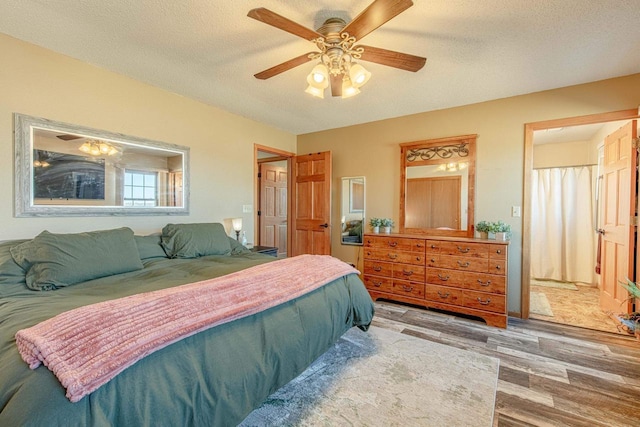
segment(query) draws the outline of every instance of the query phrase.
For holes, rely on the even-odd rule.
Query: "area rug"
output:
[[[365,333],[353,327],[327,352],[298,377],[273,394],[244,420],[241,426],[483,426],[492,426],[498,375],[499,359],[447,346],[373,326]]]
[[[578,289],[574,283],[570,282],[563,282],[551,280],[531,279],[530,282],[531,285],[563,289],[578,291]]]
[[[530,314],[536,314],[549,317],[554,317],[551,307],[546,295],[540,292],[530,292]]]

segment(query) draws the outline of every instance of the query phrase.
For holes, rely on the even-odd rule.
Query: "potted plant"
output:
[[[370,218],[369,225],[371,226],[374,233],[379,233],[379,228],[382,224],[382,220],[378,218]]]
[[[496,241],[505,241],[509,239],[509,235],[511,231],[511,227],[507,224],[500,220],[499,221],[491,223],[491,227],[490,231],[494,233]]]
[[[488,239],[488,234],[491,230],[491,223],[487,221],[479,221],[476,225],[476,231],[480,234],[480,238],[484,239]]]
[[[393,220],[389,218],[383,218],[379,221],[381,221],[381,226],[384,227],[384,232],[386,233],[390,233],[392,228],[394,224]]]
[[[632,312],[618,315],[618,318],[623,326],[623,329],[627,330],[630,333],[635,334],[636,338],[640,341],[640,312]],[[628,292],[629,296],[623,303],[633,299],[640,299],[640,289],[636,283],[628,279],[627,278],[627,283],[620,283]]]

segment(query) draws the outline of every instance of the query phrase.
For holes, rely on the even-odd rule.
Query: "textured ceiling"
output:
[[[264,7],[312,29],[318,28],[327,17],[337,16],[349,21],[370,4],[371,0],[121,0],[0,0],[0,32],[165,89],[296,134],[300,134],[593,81],[640,72],[640,0],[413,0],[415,5],[361,40],[365,44],[427,57],[426,66],[416,74],[371,63],[362,62],[372,73],[372,78],[359,95],[349,99],[334,98],[316,99],[305,93],[306,79],[313,61],[265,81],[254,79],[253,74],[314,49],[310,42],[246,17],[251,8]]]

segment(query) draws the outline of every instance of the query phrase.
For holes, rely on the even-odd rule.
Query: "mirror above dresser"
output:
[[[401,152],[401,180],[399,225],[401,233],[430,235],[434,236],[473,237],[474,231],[475,160],[475,143],[478,136],[474,134],[406,143],[400,144]]]

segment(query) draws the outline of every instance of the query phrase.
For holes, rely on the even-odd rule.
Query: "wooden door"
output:
[[[636,181],[637,151],[633,146],[633,141],[637,136],[636,121],[632,121],[605,138],[603,169],[603,208],[602,229],[604,233],[601,240],[601,276],[600,305],[603,310],[618,313],[628,313],[631,309],[631,301],[625,302],[628,295],[626,290],[620,286],[620,282],[626,283],[627,277],[635,281],[634,268],[634,256],[635,252],[634,239],[635,227],[632,219],[636,216],[637,197],[636,192]]]
[[[288,173],[286,167],[280,167],[267,163],[262,163],[260,166],[260,207],[259,211],[260,231],[260,245],[265,246],[278,247],[278,256],[286,256],[287,252],[287,188]]]
[[[294,182],[292,196],[292,227],[293,233],[291,255],[310,254],[331,254],[331,152],[322,152],[298,156],[294,157]]]

